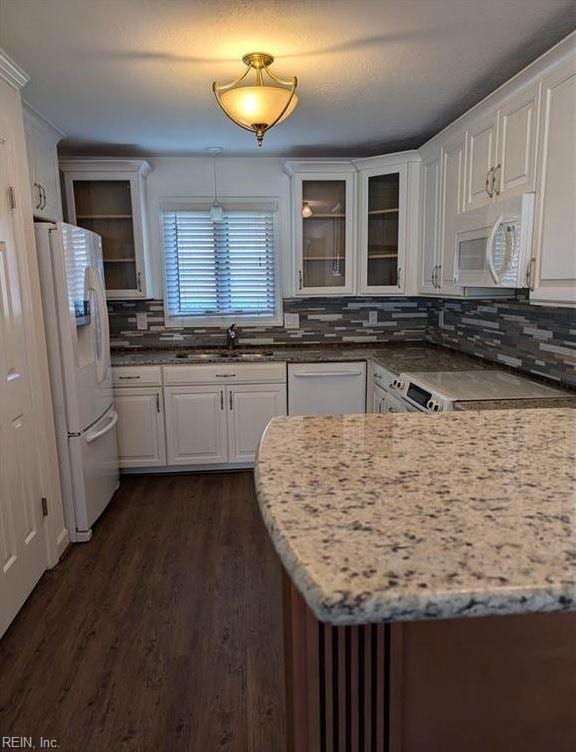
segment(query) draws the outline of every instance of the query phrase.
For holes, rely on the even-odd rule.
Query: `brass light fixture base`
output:
[[[259,70],[272,64],[274,60],[274,57],[268,53],[260,52],[252,52],[243,56],[242,61],[247,65],[255,69]]]

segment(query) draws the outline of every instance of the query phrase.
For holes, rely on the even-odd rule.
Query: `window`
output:
[[[268,323],[277,316],[277,288],[274,211],[270,206],[265,210],[226,210],[222,221],[212,222],[208,210],[164,210],[162,216],[162,224],[165,261],[166,313],[181,325],[194,325],[212,317],[215,323],[225,323],[224,318],[244,318],[269,319]]]

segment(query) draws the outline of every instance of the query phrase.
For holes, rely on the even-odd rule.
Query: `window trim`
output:
[[[258,316],[250,315],[214,315],[193,317],[173,315],[168,311],[167,302],[166,263],[163,239],[163,213],[174,211],[209,211],[214,198],[210,197],[184,197],[180,198],[162,198],[159,203],[160,246],[162,261],[163,291],[163,301],[165,328],[200,328],[211,327],[225,329],[235,322],[241,327],[283,327],[283,307],[282,278],[279,199],[275,197],[220,197],[219,202],[225,211],[271,211],[273,215],[273,223],[275,238],[274,256],[275,262],[275,314]]]

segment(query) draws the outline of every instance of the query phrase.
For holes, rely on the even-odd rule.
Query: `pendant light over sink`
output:
[[[222,152],[224,148],[217,146],[207,147],[206,151],[213,157],[213,176],[214,198],[210,211],[210,218],[212,222],[219,222],[223,221],[224,213],[217,197],[217,182],[216,163],[216,159]]]
[[[283,80],[274,75],[269,68],[275,59],[268,53],[252,52],[245,55],[242,59],[246,69],[240,77],[229,83],[221,84],[214,82],[212,88],[218,103],[228,117],[242,128],[255,133],[258,145],[262,145],[264,134],[278,123],[286,119],[294,110],[299,99],[296,94],[297,78]],[[242,83],[253,69],[255,73],[255,85]]]

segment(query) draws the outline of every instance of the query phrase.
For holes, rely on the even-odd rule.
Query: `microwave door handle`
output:
[[[500,280],[493,263],[493,248],[497,232],[503,220],[502,214],[500,215],[494,224],[488,238],[486,248],[486,262],[492,278],[496,285],[500,284]]]

